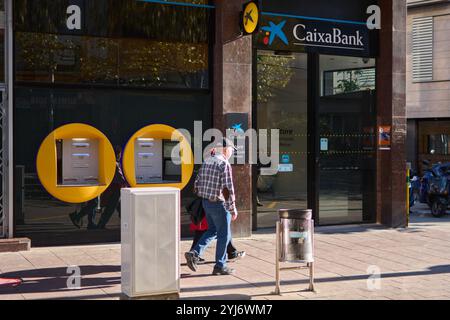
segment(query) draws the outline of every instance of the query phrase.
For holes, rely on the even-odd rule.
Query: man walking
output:
[[[232,168],[229,160],[236,148],[230,140],[223,138],[216,146],[216,151],[214,155],[205,160],[196,178],[194,188],[197,195],[202,199],[208,225],[208,229],[203,235],[191,251],[185,254],[188,267],[193,271],[197,271],[197,265],[201,256],[213,240],[217,239],[216,256],[216,263],[213,271],[213,275],[232,275],[235,271],[227,266],[227,247],[231,239],[231,221],[235,221],[238,216],[235,204],[235,196],[232,175]]]

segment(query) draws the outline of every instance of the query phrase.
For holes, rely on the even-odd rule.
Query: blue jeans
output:
[[[213,240],[217,239],[216,256],[216,268],[224,268],[227,264],[227,247],[232,238],[231,233],[231,216],[230,212],[226,210],[223,202],[216,202],[214,203],[207,200],[203,200],[203,206],[208,224],[208,229],[202,236],[193,250],[197,255],[202,256],[204,252]]]

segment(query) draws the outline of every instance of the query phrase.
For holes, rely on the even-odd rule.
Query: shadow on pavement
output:
[[[381,274],[381,279],[417,276],[429,276],[439,274],[450,274],[450,265],[441,265],[437,266],[434,266],[424,271],[401,272],[385,273]],[[275,286],[275,278],[274,281],[266,282],[258,282],[245,284],[225,285],[222,284],[217,286],[201,287],[183,288],[182,292],[211,291],[217,290],[238,289],[250,288],[259,287],[257,288],[266,287],[271,287]],[[336,277],[316,278],[314,283],[340,282],[347,281],[367,280],[370,275],[364,274],[362,275],[357,275]],[[303,280],[289,280],[281,281],[281,285],[292,285],[309,284],[308,278]]]
[[[331,226],[325,226],[315,227],[315,234],[342,234],[359,233],[368,231],[381,230],[390,230],[383,225],[377,224],[366,224],[362,225],[356,224],[358,225],[353,225]],[[276,231],[275,228],[264,228],[253,232],[253,235],[274,235]]]
[[[1,274],[0,276],[6,278],[18,278],[23,279],[23,283],[21,285],[14,288],[8,287],[0,287],[0,294],[15,294],[38,293],[43,292],[50,293],[55,292],[74,291],[67,287],[68,276],[72,275],[67,273],[67,267],[61,267],[59,268],[52,268],[25,270]],[[120,273],[122,267],[118,266],[80,266],[81,272],[81,285],[83,289],[97,289],[108,288],[121,283],[121,275],[113,277],[92,277],[92,276],[104,273]]]

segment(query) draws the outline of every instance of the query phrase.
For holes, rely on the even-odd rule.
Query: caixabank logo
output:
[[[275,39],[279,38],[284,44],[289,45],[289,43],[285,33],[284,33],[283,29],[285,26],[287,21],[285,20],[277,24],[271,21],[269,21],[269,26],[265,26],[261,29],[265,32],[265,36],[263,40],[263,41],[265,45],[272,45]]]

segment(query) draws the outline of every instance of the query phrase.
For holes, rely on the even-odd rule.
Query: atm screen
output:
[[[172,182],[181,182],[182,171],[181,166],[181,155],[174,152],[174,148],[179,147],[179,142],[175,142],[168,140],[163,141],[164,147],[164,180]]]

